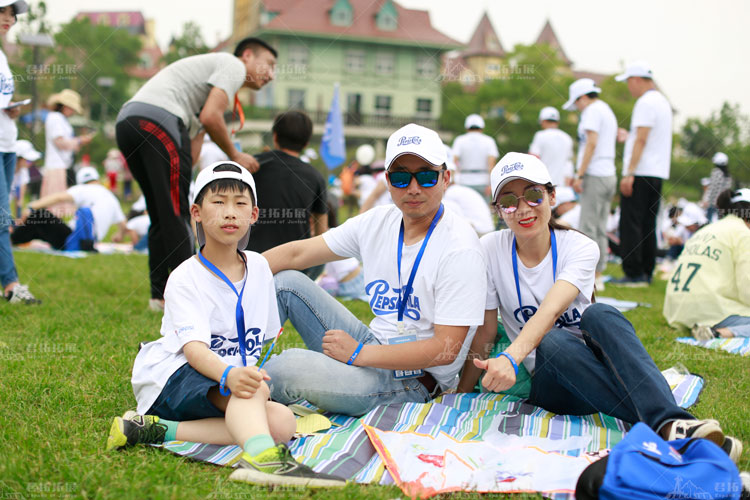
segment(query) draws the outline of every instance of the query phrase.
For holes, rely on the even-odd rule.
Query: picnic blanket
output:
[[[733,338],[724,338],[712,339],[704,341],[699,341],[691,337],[683,337],[675,339],[679,342],[706,348],[710,349],[721,350],[734,354],[738,354],[742,356],[750,356],[750,337],[744,338],[737,337]]]
[[[86,257],[95,253],[78,250],[58,250],[54,249],[46,242],[39,240],[33,240],[27,244],[21,245],[14,247],[14,251],[25,251],[65,257],[74,259]],[[139,253],[134,250],[132,243],[96,242],[94,245],[98,253],[107,255],[114,254],[128,254]]]
[[[625,312],[636,308],[640,306],[650,308],[652,304],[617,299],[612,297],[602,296],[596,295],[596,302],[606,304],[616,308],[621,312]]]

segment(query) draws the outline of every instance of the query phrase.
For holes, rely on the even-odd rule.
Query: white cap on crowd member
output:
[[[582,78],[572,83],[569,87],[569,100],[562,106],[564,110],[572,111],[576,109],[575,102],[582,96],[593,92],[600,93],[601,89],[597,87],[594,81],[589,78]]]
[[[718,152],[713,155],[712,159],[712,163],[715,165],[722,166],[726,166],[728,163],[729,159],[727,155],[722,152]]]
[[[419,157],[430,164],[436,167],[443,166],[447,161],[447,156],[445,147],[440,137],[435,131],[419,125],[412,123],[399,129],[390,136],[387,142],[385,160],[385,169],[389,170],[393,162],[399,157],[406,154],[411,154]]]
[[[375,158],[375,150],[373,146],[369,144],[365,144],[358,147],[355,154],[355,158],[358,163],[362,166],[367,166],[371,165]]]
[[[560,122],[560,116],[559,111],[554,107],[548,106],[543,108],[542,108],[539,114],[539,119],[538,117],[539,122],[546,121],[551,121]]]
[[[14,148],[16,155],[28,161],[33,162],[38,160],[42,157],[42,153],[36,150],[31,142],[27,140],[17,140]]]
[[[0,7],[5,7],[13,4],[14,10],[16,15],[26,13],[28,10],[28,4],[23,0],[0,0]]]
[[[466,117],[464,127],[466,130],[473,128],[483,129],[485,127],[485,123],[483,119],[480,115],[476,114],[471,114]]]
[[[98,172],[95,167],[88,166],[84,166],[77,171],[76,176],[76,183],[80,185],[80,184],[84,184],[89,182],[98,180],[100,177]]]
[[[572,187],[568,186],[558,186],[555,190],[555,204],[553,208],[555,208],[565,203],[578,201],[578,196]]]
[[[624,73],[616,76],[615,80],[619,82],[625,81],[631,77],[637,77],[653,79],[653,74],[651,69],[648,63],[644,61],[636,61],[627,65]]]
[[[731,203],[745,202],[750,203],[750,189],[746,188],[742,188],[735,191],[732,196],[730,200]]]
[[[502,157],[491,171],[491,183],[493,196],[492,199],[495,199],[503,186],[514,180],[521,179],[527,180],[533,183],[545,185],[552,182],[548,169],[540,159],[533,155],[515,152],[509,152]]]
[[[232,161],[219,161],[210,165],[199,173],[195,181],[193,203],[207,185],[214,181],[222,179],[233,179],[241,181],[249,187],[256,205],[258,200],[255,183],[252,174],[237,163]],[[199,246],[205,245],[205,235],[201,223],[196,222],[196,234]],[[237,248],[243,251],[247,246],[249,240],[250,228],[247,233],[238,243]],[[224,170],[215,170],[222,165],[230,165],[235,167],[240,171]]]
[[[686,227],[695,224],[702,225],[707,223],[708,221],[704,212],[696,203],[688,203],[682,210],[681,215],[677,219],[678,223]]]

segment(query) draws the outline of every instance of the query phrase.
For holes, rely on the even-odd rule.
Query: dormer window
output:
[[[397,17],[398,15],[396,9],[391,0],[386,0],[381,8],[376,15],[376,25],[378,29],[385,31],[394,31],[397,27]]]
[[[338,26],[349,26],[352,24],[353,16],[353,10],[351,4],[346,0],[337,0],[330,12],[330,20],[333,25]]]

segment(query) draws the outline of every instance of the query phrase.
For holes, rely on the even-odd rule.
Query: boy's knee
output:
[[[295,270],[285,270],[274,275],[274,281],[277,292],[281,290],[296,289],[305,280],[309,280],[309,278],[299,271]]]
[[[276,443],[285,443],[291,440],[296,431],[296,419],[293,413],[287,406],[274,402],[267,402],[267,417],[270,431],[273,438]]]

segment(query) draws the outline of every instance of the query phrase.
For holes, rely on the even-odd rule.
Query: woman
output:
[[[10,303],[29,304],[37,304],[41,302],[31,294],[28,287],[19,283],[10,243],[9,228],[12,217],[10,212],[9,195],[16,166],[16,156],[15,151],[17,135],[17,128],[14,120],[19,114],[20,106],[10,107],[14,89],[14,79],[9,67],[5,54],[0,49],[0,87],[2,91],[0,95],[0,128],[0,279],[3,289],[4,296]],[[5,0],[0,0],[0,36],[4,39],[10,29],[16,23],[16,16],[28,11],[28,6],[24,0],[11,1]]]
[[[498,326],[498,310],[512,344],[495,359],[467,359],[459,386],[460,391],[471,392],[481,372],[486,369],[481,385],[497,393],[515,385],[518,366],[522,361],[532,376],[529,402],[555,413],[580,415],[602,412],[632,423],[643,421],[669,440],[685,437],[705,437],[725,447],[735,461],[739,458],[741,443],[733,438],[725,439],[717,421],[699,421],[676,405],[669,386],[640,342],[628,320],[614,308],[601,304],[591,304],[599,252],[597,244],[581,233],[563,228],[551,221],[551,207],[555,201],[555,191],[546,167],[537,157],[519,153],[507,153],[490,172],[494,204],[509,229],[489,233],[481,239],[488,271],[487,298],[484,323],[477,331],[471,349],[483,358],[491,352]]]
[[[66,89],[57,94],[53,94],[48,100],[47,103],[50,110],[45,121],[46,148],[41,194],[41,198],[67,190],[67,169],[73,165],[73,156],[81,147],[90,143],[95,133],[75,137],[73,128],[67,119],[74,114],[82,114],[81,97],[76,91]],[[65,215],[63,212],[68,208],[73,209],[72,205],[57,204],[54,208],[49,206],[49,210],[59,216]]]
[[[709,221],[712,221],[717,207],[717,199],[720,193],[732,187],[732,179],[729,172],[728,163],[728,156],[722,152],[716,152],[712,158],[712,163],[715,165],[711,172],[707,189],[705,190],[702,202],[703,207],[707,209],[707,216]]]
[[[692,328],[691,332],[697,340],[708,340],[713,338],[750,337],[750,250],[750,189],[733,190],[727,189],[719,195],[716,203],[720,214],[724,215],[720,220],[700,229],[687,241],[667,284],[663,313],[670,325],[674,327]]]

